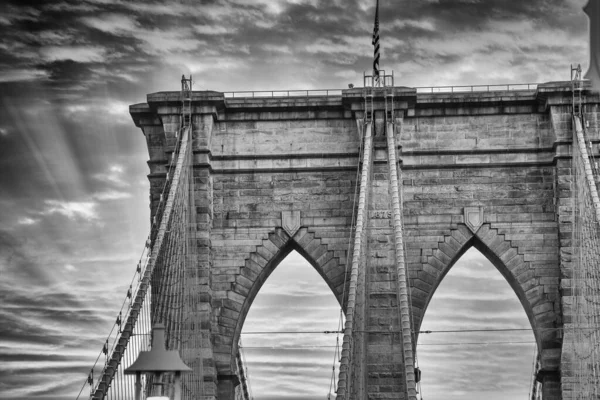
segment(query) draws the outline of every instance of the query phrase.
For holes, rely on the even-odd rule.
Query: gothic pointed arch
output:
[[[465,225],[460,224],[441,240],[430,256],[422,257],[421,270],[414,274],[411,289],[415,327],[418,331],[429,303],[437,288],[450,269],[471,246],[480,251],[496,268],[504,277],[514,291],[523,307],[531,325],[542,357],[542,369],[555,370],[558,366],[560,355],[561,336],[557,328],[561,324],[558,301],[558,289],[544,283],[542,274],[538,274],[530,261],[531,255],[486,222],[474,233]]]
[[[231,286],[228,296],[236,300],[223,303],[218,323],[222,325],[227,325],[230,330],[230,339],[221,350],[222,357],[227,357],[232,369],[238,349],[238,343],[243,325],[249,310],[256,296],[265,282],[274,270],[289,253],[295,250],[311,264],[327,284],[340,304],[343,304],[345,277],[345,252],[341,252],[325,238],[321,237],[315,232],[303,226],[291,237],[283,228],[277,228],[272,232],[249,254]]]

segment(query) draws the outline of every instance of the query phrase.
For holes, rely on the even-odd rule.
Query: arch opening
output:
[[[252,391],[256,398],[267,399],[284,399],[292,395],[294,399],[312,399],[322,397],[329,392],[333,361],[335,356],[335,380],[339,369],[336,353],[336,334],[312,333],[339,330],[340,307],[338,300],[317,270],[298,252],[290,249],[276,267],[256,294],[243,322],[240,349],[247,367]],[[267,334],[261,332],[282,332],[275,334]],[[302,334],[297,332],[312,332]]]
[[[418,338],[417,353],[420,367],[423,372],[421,385],[423,398],[454,400],[526,398],[531,388],[534,358],[537,346],[529,317],[515,290],[495,265],[471,242],[471,245],[449,269],[432,296],[419,331],[433,331],[429,334],[421,333]]]

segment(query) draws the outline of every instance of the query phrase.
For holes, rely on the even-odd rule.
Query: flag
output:
[[[374,25],[372,41],[372,44],[374,47],[373,74],[374,86],[379,86],[379,78],[380,80],[379,71],[380,45],[379,42],[379,28],[378,9],[378,5],[379,1],[377,0],[376,5],[376,9]]]

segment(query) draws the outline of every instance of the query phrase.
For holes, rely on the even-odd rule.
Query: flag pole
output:
[[[374,46],[373,73],[373,87],[380,87],[380,77],[379,64],[380,54],[379,31],[379,20],[378,16],[379,0],[376,0],[376,9],[374,25],[372,41],[372,45]]]

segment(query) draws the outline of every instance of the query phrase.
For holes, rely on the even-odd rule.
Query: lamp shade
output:
[[[156,324],[153,328],[152,346],[150,351],[142,351],[135,362],[123,372],[126,374],[147,373],[180,372],[188,372],[192,371],[180,358],[178,351],[165,349],[165,328],[163,324]]]

